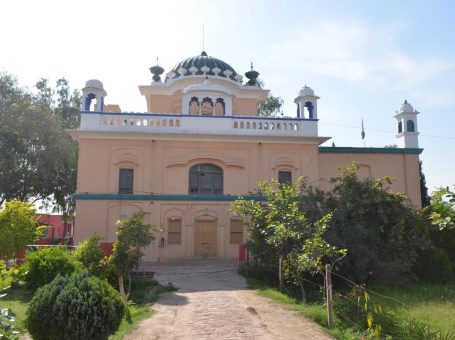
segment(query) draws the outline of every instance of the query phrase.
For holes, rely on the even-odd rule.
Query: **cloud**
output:
[[[357,82],[370,87],[382,87],[387,86],[392,89],[409,91],[420,87],[425,83],[455,70],[455,59],[447,60],[434,55],[427,57],[416,56],[398,43],[408,29],[404,24],[389,24],[381,26],[375,26],[359,21],[340,21],[314,23],[309,27],[300,27],[286,39],[271,46],[269,56],[271,64],[286,69],[299,69],[307,73],[319,74],[338,78],[350,82]]]

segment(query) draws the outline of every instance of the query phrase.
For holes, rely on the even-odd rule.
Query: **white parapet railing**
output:
[[[317,120],[309,119],[287,118],[254,117],[236,116],[203,116],[172,114],[143,113],[139,114],[127,113],[87,112],[81,111],[80,131],[128,132],[174,133],[203,134],[258,136],[270,135],[285,136],[308,137],[318,137]]]

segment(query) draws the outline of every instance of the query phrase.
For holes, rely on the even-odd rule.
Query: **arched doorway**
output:
[[[217,220],[212,217],[199,217],[194,222],[194,256],[199,257],[217,257]]]

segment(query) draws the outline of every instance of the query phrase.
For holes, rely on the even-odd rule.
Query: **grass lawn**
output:
[[[389,299],[379,297],[372,295],[376,302],[382,306],[392,309],[400,318],[418,320],[427,324],[434,330],[440,330],[444,334],[450,333],[455,337],[455,284],[444,285],[432,284],[411,284],[397,287],[383,286],[377,286],[370,288],[374,291],[401,301],[405,303],[404,306]]]
[[[414,320],[429,326],[430,330],[434,332],[441,331],[441,339],[455,339],[455,285],[433,285],[411,284],[397,287],[383,286],[377,286],[371,287],[372,290],[379,293],[406,303],[403,305],[398,302],[372,294],[370,294],[371,301],[370,304],[379,304],[383,309],[392,312],[399,324],[404,324],[410,320]],[[256,279],[249,278],[248,281],[250,288],[255,289],[259,295],[271,298],[285,304],[298,311],[308,318],[313,320],[322,326],[327,327],[326,306],[320,301],[316,303],[303,304]],[[327,332],[338,339],[360,339],[362,335],[360,330],[353,325],[350,327],[346,319],[341,316],[334,317],[334,328]],[[407,332],[403,339],[416,339],[415,335],[410,335]],[[428,339],[436,339],[436,337],[428,337]]]
[[[163,286],[159,285],[157,281],[149,278],[137,278],[133,280],[132,288],[133,289],[130,295],[129,304],[130,318],[125,317],[116,333],[108,338],[111,340],[121,340],[127,333],[133,329],[138,322],[152,315],[150,304],[155,301],[161,293],[176,290],[172,285],[167,285]],[[27,308],[32,298],[33,294],[22,285],[16,285],[6,291],[7,295],[0,300],[0,309],[9,308],[16,314],[16,320],[15,325],[19,328],[22,333],[26,332],[24,324]]]
[[[2,293],[8,294],[0,300],[0,309],[6,308],[10,308],[16,315],[16,320],[15,324],[18,329],[22,332],[26,331],[24,324],[26,312],[28,305],[32,298],[33,294],[29,291],[23,286],[13,286]]]

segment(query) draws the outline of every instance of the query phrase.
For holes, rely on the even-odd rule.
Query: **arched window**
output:
[[[212,99],[208,97],[204,97],[201,106],[201,114],[204,115],[212,115],[213,113],[213,104],[214,106]]]
[[[189,114],[192,115],[198,115],[199,113],[199,101],[197,97],[192,97],[189,103]]]
[[[278,182],[282,185],[292,185],[292,172],[290,171],[286,171],[282,170],[284,171],[278,171]]]
[[[309,112],[308,113],[308,117],[309,119],[313,119],[314,117],[314,107],[312,103],[308,101],[308,102],[305,103],[305,111]]]
[[[412,120],[408,120],[407,123],[407,132],[415,132],[415,128],[414,123]]]
[[[85,111],[90,111],[92,100],[96,99],[96,95],[92,93],[89,93],[86,98],[84,107]]]
[[[225,103],[223,98],[218,98],[216,99],[215,108],[215,114],[218,116],[224,116],[225,112]]]
[[[220,167],[210,164],[198,164],[190,168],[189,175],[189,194],[210,195],[223,194],[223,171]]]
[[[134,169],[126,168],[120,168],[119,171],[119,178],[118,193],[121,194],[133,194],[134,178]]]
[[[403,122],[399,121],[398,126],[398,133],[402,133],[403,132],[402,123]]]

